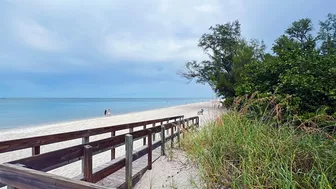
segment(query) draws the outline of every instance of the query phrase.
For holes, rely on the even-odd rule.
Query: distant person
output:
[[[109,117],[111,114],[111,112],[109,108],[107,113]]]
[[[196,113],[199,115],[203,115],[204,109],[202,108],[201,110]]]
[[[105,108],[104,115],[105,117],[107,113],[107,110]]]

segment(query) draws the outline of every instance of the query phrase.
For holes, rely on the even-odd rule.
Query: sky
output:
[[[301,18],[311,18],[317,28],[318,21],[326,19],[327,13],[336,13],[336,0],[196,0],[70,0],[0,0],[0,97],[151,97],[212,97],[213,93],[209,86],[187,81],[175,73],[184,69],[185,62],[193,60],[203,60],[207,58],[197,44],[201,35],[207,32],[209,27],[216,24],[223,24],[230,21],[239,20],[242,26],[242,34],[246,39],[256,38],[264,41],[268,47],[289,27],[292,22]]]

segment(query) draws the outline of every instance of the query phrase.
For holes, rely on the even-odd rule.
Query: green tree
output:
[[[195,61],[187,62],[185,71],[179,73],[181,76],[190,80],[195,79],[199,83],[208,83],[219,96],[232,97],[236,95],[235,84],[239,82],[244,65],[251,63],[253,61],[260,61],[263,57],[265,46],[263,43],[253,39],[251,42],[246,42],[241,35],[240,25],[238,21],[221,25],[217,25],[214,27],[210,27],[210,34],[203,34],[199,41],[198,45],[208,56],[208,60],[204,60],[200,62]]]
[[[291,95],[297,99],[297,108],[296,113],[301,115],[307,113],[316,111],[324,107],[329,107],[329,114],[335,113],[336,100],[335,102],[336,74],[336,56],[333,50],[333,46],[335,39],[333,33],[334,29],[330,26],[336,26],[334,16],[328,15],[328,20],[319,23],[321,25],[319,36],[315,37],[311,34],[313,30],[313,26],[310,19],[303,19],[296,21],[286,30],[284,35],[280,36],[275,42],[273,48],[274,56],[270,55],[266,55],[263,62],[255,62],[245,66],[243,76],[241,82],[237,85],[236,90],[238,95],[251,94],[256,91],[263,93],[274,93],[286,95]],[[321,44],[320,48],[317,44]]]
[[[328,19],[324,21],[320,21],[320,29],[318,35],[318,39],[320,40],[321,44],[321,50],[322,54],[335,54],[336,52],[336,15],[334,14],[328,14]]]

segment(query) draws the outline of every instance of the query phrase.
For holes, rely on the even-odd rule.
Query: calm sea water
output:
[[[18,127],[31,126],[68,121],[91,118],[103,116],[104,109],[110,108],[113,115],[154,109],[197,102],[203,101],[208,99],[163,98],[143,98],[139,99],[131,98],[54,98],[39,98],[23,99],[7,98],[5,99],[0,99],[0,129],[5,129]]]

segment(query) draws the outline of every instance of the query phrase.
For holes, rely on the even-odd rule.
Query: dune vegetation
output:
[[[199,45],[209,57],[208,60],[187,62],[185,70],[179,73],[182,77],[202,83],[210,85],[218,96],[225,99],[223,105],[231,111],[200,129],[189,133],[183,141],[182,146],[192,160],[198,167],[206,188],[331,188],[336,187],[336,20],[336,14],[328,14],[326,20],[319,22],[319,30],[315,31],[311,20],[307,18],[293,22],[268,50],[262,41],[254,39],[248,41],[241,35],[240,24],[236,21],[210,27],[209,31],[200,38]]]

